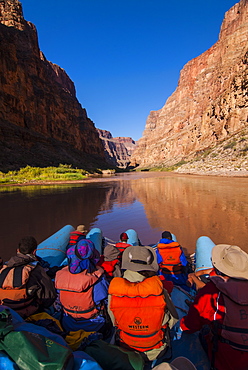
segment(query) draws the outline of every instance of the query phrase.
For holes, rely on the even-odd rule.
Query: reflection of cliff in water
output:
[[[202,235],[208,236],[216,243],[236,244],[248,252],[248,247],[244,242],[247,237],[248,215],[248,206],[247,179],[235,178],[237,179],[219,178],[169,176],[163,179],[145,178],[136,181],[132,181],[132,187],[139,201],[143,203],[148,220],[152,228],[159,228],[162,230],[169,230],[175,234],[179,242],[191,252],[193,252],[197,238]],[[237,193],[233,190],[237,188]]]
[[[110,212],[114,205],[131,204],[134,200],[132,189],[121,182],[101,184],[85,184],[78,186],[44,186],[16,187],[10,191],[0,192],[1,208],[0,212],[1,220],[1,230],[5,231],[1,238],[1,243],[0,256],[5,259],[10,257],[10,253],[14,254],[21,237],[28,235],[33,235],[37,239],[38,243],[45,239],[64,226],[69,224],[75,227],[79,224],[85,224],[88,229],[96,222],[99,213],[104,212]]]
[[[39,243],[40,242],[67,224],[73,225],[75,227],[80,223],[84,223],[87,227],[95,221],[99,208],[104,204],[108,188],[98,188],[97,190],[93,187],[83,186],[70,188],[66,187],[44,188],[36,186],[35,191],[16,191],[11,193],[0,194],[1,204],[1,229],[5,231],[1,241],[1,246],[0,255],[4,258],[9,257],[10,249],[12,254],[17,247],[17,244],[20,238],[27,235],[34,235]]]
[[[101,206],[100,210],[103,211],[111,211],[114,205],[118,205],[118,207],[122,207],[124,205],[131,205],[135,200],[135,195],[133,190],[129,185],[128,187],[129,183],[121,181],[119,182],[114,183],[110,184],[113,185],[107,189],[109,190],[106,193],[105,199]]]

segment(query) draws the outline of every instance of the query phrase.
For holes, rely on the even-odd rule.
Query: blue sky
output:
[[[232,0],[186,0],[74,0],[70,1],[62,0],[21,0],[25,19],[34,23],[38,31],[39,45],[47,59],[63,68],[75,84],[78,99],[97,128],[108,130],[114,136],[129,136],[136,140],[141,138],[149,111],[160,109],[176,88],[180,71],[187,62],[207,50],[217,41],[224,14],[238,1]]]

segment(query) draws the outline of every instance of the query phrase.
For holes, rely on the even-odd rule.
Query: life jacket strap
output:
[[[243,328],[236,328],[221,324],[220,323],[220,328],[233,332],[240,333],[248,334],[248,330]]]
[[[98,307],[94,306],[86,310],[80,311],[74,310],[64,307],[64,310],[70,313],[79,314],[86,314],[94,310],[94,309],[98,309],[96,308]]]
[[[138,335],[132,334],[124,331],[122,332],[129,336],[137,338],[148,338],[153,336],[157,334],[159,331],[157,331],[151,334],[147,335]]]
[[[218,338],[220,341],[220,342],[228,344],[233,347],[239,348],[241,350],[248,351],[248,345],[244,345],[236,343],[232,341],[222,337],[223,336],[218,336]]]
[[[26,265],[21,265],[19,266],[7,267],[1,272],[0,277],[0,286],[1,288],[4,282],[4,281],[11,269],[14,269],[13,278],[13,288],[17,288],[21,286],[22,286],[22,272],[25,266]]]
[[[3,305],[6,305],[11,308],[15,310],[22,309],[28,307],[34,301],[34,297],[33,295],[26,298],[24,298],[18,301],[11,300],[7,298],[3,299],[2,302]]]

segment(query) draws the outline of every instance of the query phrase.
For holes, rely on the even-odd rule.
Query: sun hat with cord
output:
[[[248,254],[241,249],[240,247],[233,245],[222,244],[218,244],[213,247],[212,252],[212,263],[215,268],[225,275],[234,278],[239,279],[243,279],[248,280]]]
[[[122,257],[122,269],[129,270],[137,272],[142,271],[150,271],[157,272],[159,268],[157,261],[156,253],[155,252],[153,248],[148,246],[130,246],[124,250]]]
[[[178,357],[175,359],[170,363],[162,363],[154,367],[153,370],[197,370],[193,363],[188,359],[184,357]]]

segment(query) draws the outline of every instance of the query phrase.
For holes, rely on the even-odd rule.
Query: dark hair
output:
[[[31,236],[26,236],[21,239],[18,246],[20,253],[25,254],[31,254],[37,247],[37,242],[35,238]]]
[[[163,238],[167,239],[172,240],[172,234],[168,231],[164,231],[162,234],[162,238]]]

